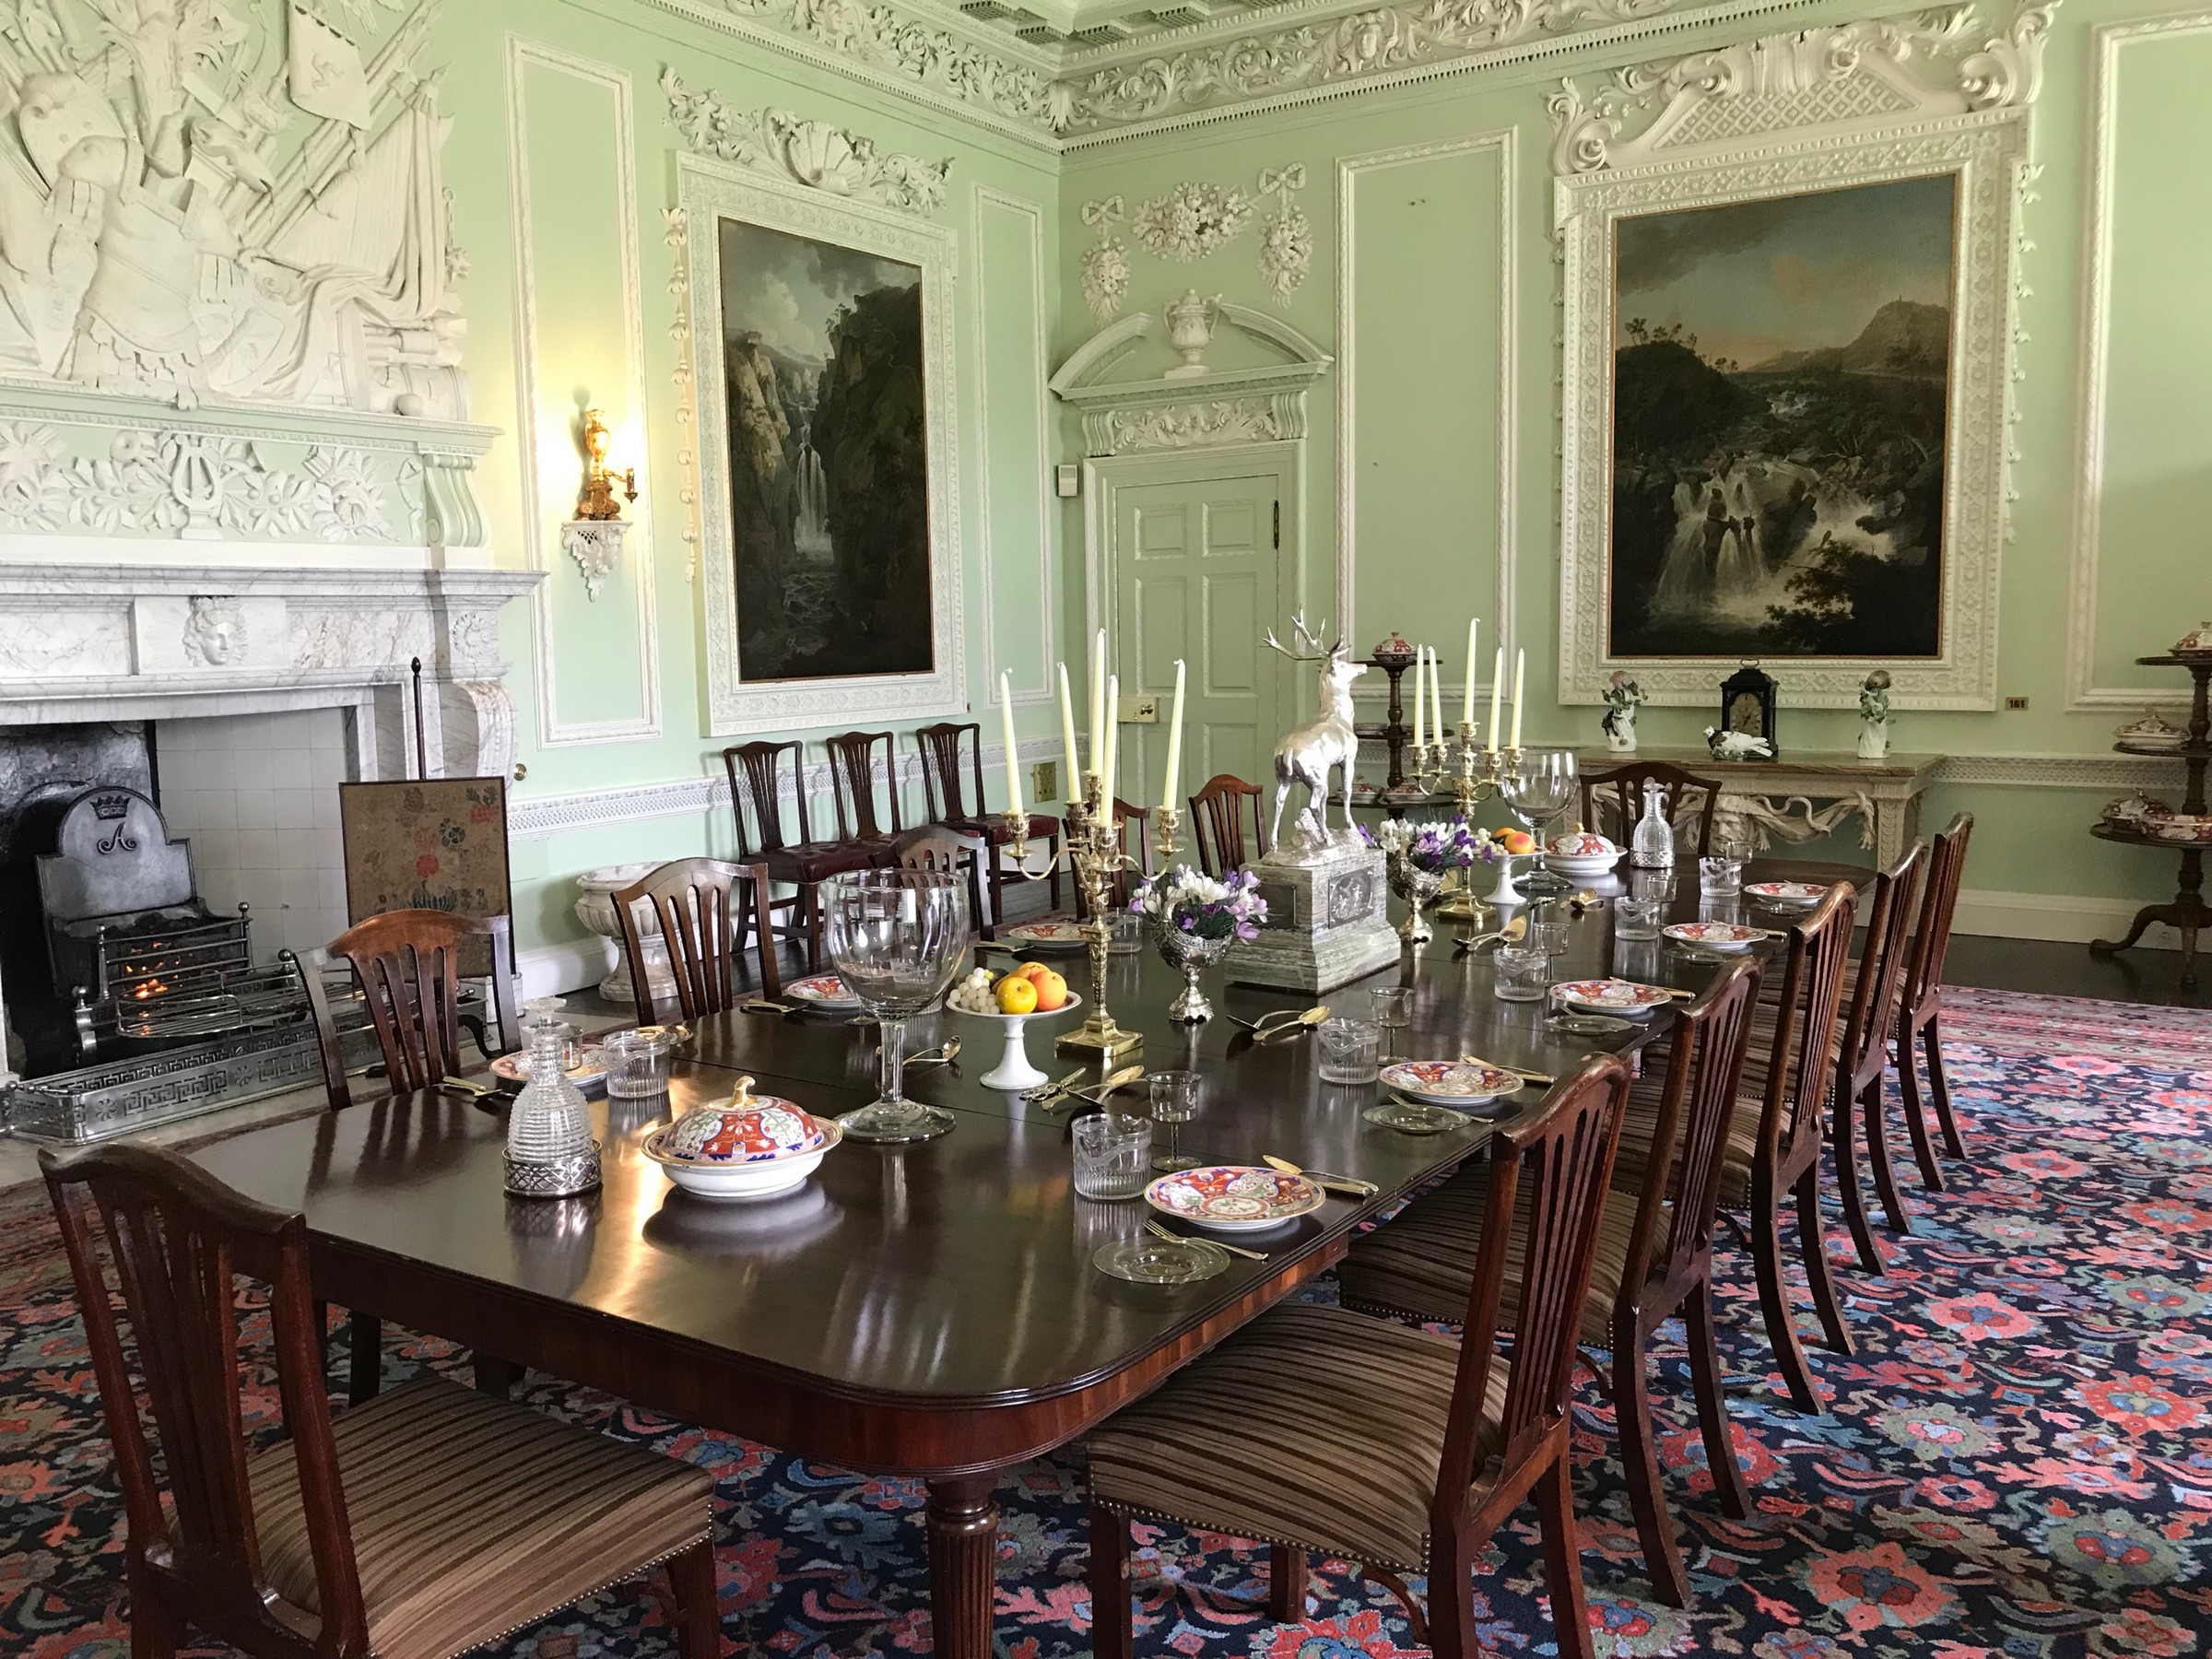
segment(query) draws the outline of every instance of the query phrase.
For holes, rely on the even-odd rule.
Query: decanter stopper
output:
[[[548,997],[529,1001],[524,1029],[528,1040],[530,1061],[527,1082],[511,1110],[506,1141],[505,1186],[508,1193],[526,1196],[567,1196],[598,1186],[601,1179],[599,1149],[592,1135],[588,1103],[565,1069],[569,1048],[577,1030],[558,1018],[562,1001]]]

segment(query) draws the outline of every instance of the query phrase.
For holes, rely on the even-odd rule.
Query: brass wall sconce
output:
[[[597,599],[618,559],[628,524],[621,517],[622,502],[616,498],[618,484],[629,503],[637,500],[634,467],[618,473],[606,465],[612,434],[596,408],[584,411],[581,439],[587,461],[575,519],[562,526],[562,547],[577,562],[590,599]]]

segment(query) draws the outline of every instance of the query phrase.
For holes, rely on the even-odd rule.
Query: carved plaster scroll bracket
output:
[[[672,66],[664,66],[660,78],[670,122],[689,149],[836,195],[865,199],[905,211],[928,215],[944,206],[951,160],[930,162],[905,153],[880,150],[873,140],[842,128],[774,108],[743,111],[715,90],[689,90]]]

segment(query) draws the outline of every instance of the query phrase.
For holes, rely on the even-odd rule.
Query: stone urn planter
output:
[[[581,895],[573,909],[582,924],[604,940],[609,970],[597,987],[599,995],[623,1006],[635,1005],[630,966],[624,949],[619,924],[611,894],[636,882],[659,865],[656,860],[602,866],[576,877]],[[673,1006],[677,993],[665,943],[655,925],[644,928],[644,968],[648,984],[657,1000]]]

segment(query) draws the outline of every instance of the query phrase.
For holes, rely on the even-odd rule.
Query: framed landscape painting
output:
[[[696,383],[712,731],[721,735],[852,718],[897,718],[957,708],[964,700],[951,434],[955,419],[948,335],[951,235],[917,218],[848,198],[833,198],[688,156],[678,163],[688,242]]]
[[[1701,706],[1746,659],[1760,661],[1788,706],[1852,708],[1870,670],[1888,671],[1897,708],[1987,709],[1995,706],[1997,579],[2005,530],[2015,258],[2038,33],[2030,18],[1999,55],[2006,72],[1992,79],[1978,40],[1849,23],[1747,41],[1618,82],[1565,85],[1551,100],[1556,213],[1564,252],[1560,699],[1597,704],[1614,671],[1630,672],[1654,703]]]
[[[1856,658],[1935,660],[1940,653],[1957,179],[1940,175],[1618,218],[1614,228],[1612,452],[1607,651],[1611,657]]]

